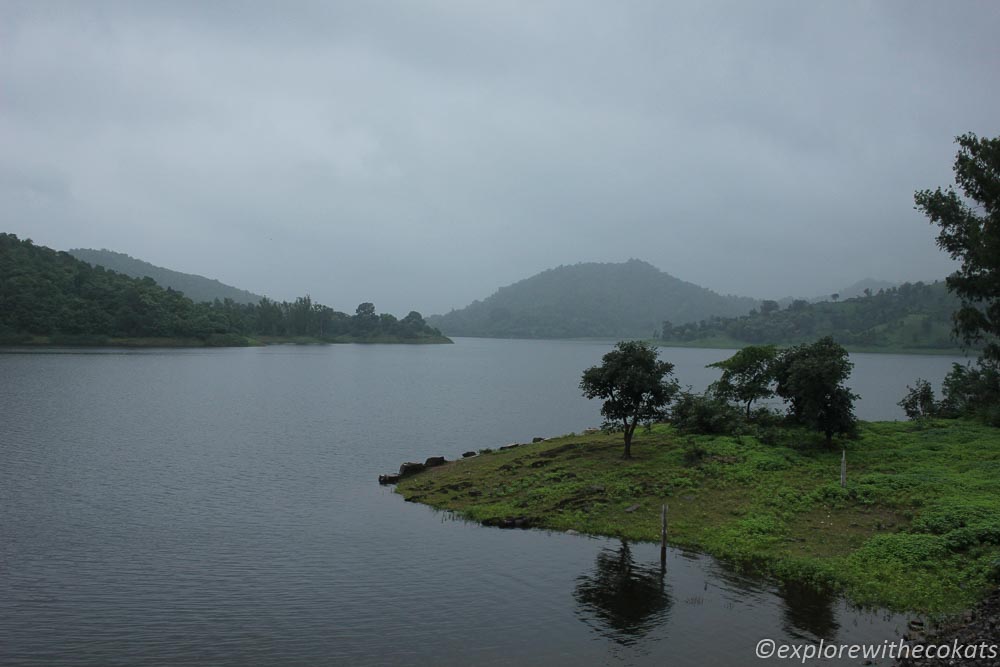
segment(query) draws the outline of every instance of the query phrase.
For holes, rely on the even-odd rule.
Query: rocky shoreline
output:
[[[1000,587],[972,609],[950,621],[937,625],[925,632],[920,628],[911,626],[911,634],[905,637],[910,640],[910,646],[935,646],[962,647],[971,652],[970,646],[980,647],[975,657],[968,657],[964,655],[928,658],[923,656],[924,651],[920,651],[921,657],[909,657],[897,659],[896,667],[950,667],[959,665],[973,667],[995,667],[1000,664],[1000,656],[993,655],[989,648],[1000,643]]]

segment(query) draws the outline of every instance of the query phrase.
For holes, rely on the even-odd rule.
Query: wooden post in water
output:
[[[665,564],[666,560],[666,546],[667,542],[666,538],[667,534],[667,505],[663,504],[661,508],[661,539],[660,556],[661,564]]]
[[[844,449],[842,454],[841,471],[841,475],[840,484],[842,488],[846,488],[846,449]]]

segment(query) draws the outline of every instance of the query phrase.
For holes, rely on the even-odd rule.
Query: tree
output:
[[[964,199],[953,188],[917,191],[914,196],[916,207],[941,228],[936,243],[954,259],[961,262],[960,268],[946,279],[949,289],[961,298],[961,307],[953,314],[954,329],[967,345],[986,340],[983,357],[987,362],[1000,363],[1000,346],[996,338],[1000,333],[1000,137],[988,139],[968,133],[955,138],[960,147],[953,166],[956,181]]]
[[[592,367],[584,371],[580,385],[581,390],[588,399],[599,398],[605,400],[601,411],[607,426],[624,428],[624,459],[631,459],[631,445],[634,432],[639,423],[650,423],[665,416],[666,409],[679,389],[676,380],[666,379],[673,374],[674,364],[658,360],[658,352],[655,347],[640,341],[620,341],[614,349],[603,356],[601,365]]]
[[[859,397],[842,384],[849,376],[853,366],[845,349],[830,337],[825,337],[812,344],[800,345],[787,349],[777,359],[775,365],[776,393],[789,403],[791,416],[801,423],[824,433],[827,445],[831,446],[833,433],[852,433],[857,422],[853,412],[853,401]]]
[[[934,416],[937,412],[937,406],[932,387],[928,381],[918,378],[914,387],[907,386],[907,394],[897,403],[904,411],[909,420],[919,420]]]
[[[719,395],[745,405],[747,419],[749,419],[753,401],[774,396],[771,386],[774,380],[774,362],[778,353],[773,345],[745,347],[728,359],[707,366],[724,370],[720,380],[713,384],[714,391]]]

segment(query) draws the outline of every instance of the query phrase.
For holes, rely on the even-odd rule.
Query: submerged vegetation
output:
[[[136,279],[79,260],[64,252],[58,252],[8,234],[0,234],[0,343],[14,344],[220,346],[249,345],[264,342],[395,342],[430,343],[451,342],[427,324],[415,310],[401,320],[389,314],[377,314],[372,303],[362,303],[353,316],[313,302],[307,295],[290,302],[277,302],[264,298],[256,304],[237,303],[231,300],[196,303],[176,290],[162,288],[150,278]]]
[[[1000,480],[995,471],[1000,458],[1000,430],[966,420],[926,420],[918,422],[860,423],[857,439],[844,442],[848,466],[846,488],[839,484],[842,451],[823,447],[823,438],[803,429],[764,422],[735,435],[684,435],[671,425],[656,425],[635,435],[637,446],[632,459],[622,462],[620,434],[574,435],[493,452],[427,470],[400,482],[396,490],[406,498],[455,512],[471,520],[495,524],[511,517],[523,517],[533,526],[642,540],[659,539],[661,504],[669,504],[669,543],[703,550],[735,564],[842,591],[854,602],[901,609],[943,613],[966,607],[982,596],[1000,569]]]

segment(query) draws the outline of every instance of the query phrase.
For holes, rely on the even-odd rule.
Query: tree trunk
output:
[[[747,403],[746,410],[746,418],[749,422],[751,415],[751,409],[752,399]]]

